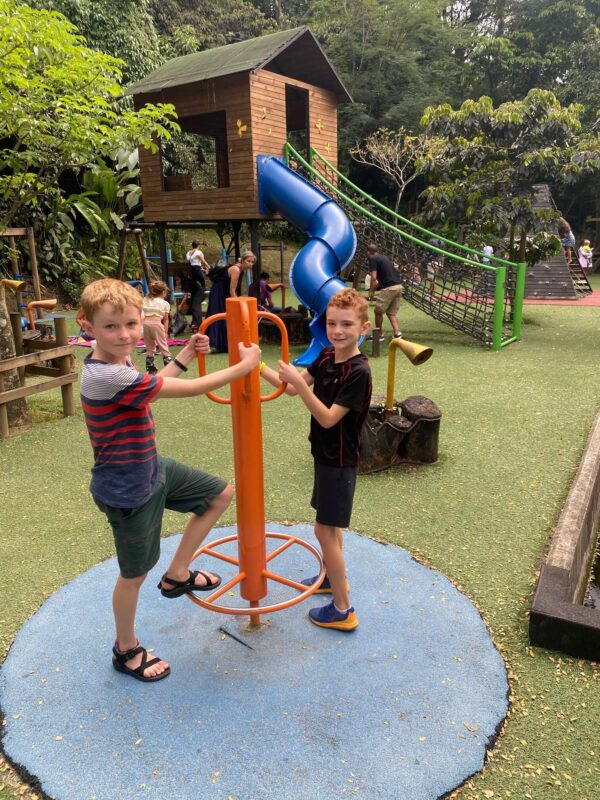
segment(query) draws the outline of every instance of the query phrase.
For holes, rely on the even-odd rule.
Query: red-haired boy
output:
[[[316,511],[315,534],[321,546],[327,573],[318,593],[333,593],[331,604],[309,610],[310,621],[319,626],[345,631],[354,630],[359,623],[350,601],[342,543],[342,529],[349,527],[356,481],[361,429],[369,409],[371,394],[371,374],[367,359],[358,348],[359,339],[370,329],[367,301],[353,289],[345,289],[335,294],[330,301],[326,313],[326,330],[331,346],[325,348],[308,368],[300,372],[292,365],[280,361],[278,373],[261,363],[261,375],[274,386],[287,382],[286,394],[299,395],[311,414],[310,440],[315,472],[311,504]],[[316,582],[314,577],[302,582],[309,586]]]

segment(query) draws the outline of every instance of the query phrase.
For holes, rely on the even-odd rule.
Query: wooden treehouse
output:
[[[178,222],[242,222],[273,218],[259,212],[256,157],[263,154],[281,156],[287,140],[305,155],[311,145],[325,153],[335,166],[337,159],[337,105],[351,98],[310,30],[304,26],[172,59],[127,89],[137,109],[148,103],[173,103],[182,131],[177,138],[184,142],[188,155],[187,165],[170,157],[168,142],[155,154],[143,148],[139,156],[145,222],[159,225]],[[199,163],[188,157],[196,151]]]

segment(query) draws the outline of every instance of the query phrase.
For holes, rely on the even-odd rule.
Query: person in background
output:
[[[483,254],[482,263],[490,265],[490,257],[494,255],[494,248],[490,245],[485,245],[482,250]]]
[[[567,261],[569,262],[573,259],[576,240],[570,225],[564,217],[560,217],[557,224],[558,231]]]
[[[593,251],[589,239],[585,239],[581,245],[578,250],[578,258],[580,265],[583,269],[591,269],[593,262]]]
[[[272,299],[272,292],[268,282],[270,277],[268,272],[260,272],[259,289],[259,297],[258,304],[260,309],[270,311],[273,313],[278,313],[281,309],[278,307],[274,306]],[[255,296],[254,282],[248,288],[248,296]]]
[[[402,337],[397,318],[397,313],[403,289],[399,272],[390,259],[379,253],[377,245],[369,244],[366,249],[369,269],[371,277],[368,299],[375,302],[375,326],[380,332],[380,340],[384,339],[382,329],[384,313],[386,314],[392,326],[394,339]]]
[[[142,306],[143,316],[143,334],[146,351],[146,371],[150,374],[156,374],[158,370],[155,365],[155,349],[157,346],[162,356],[165,367],[171,361],[171,357],[167,340],[170,310],[170,306],[166,299],[169,291],[168,287],[163,281],[154,281],[150,284],[148,294],[144,297]]]
[[[223,270],[221,275],[211,287],[206,315],[208,319],[215,314],[224,313],[226,309],[226,298],[240,296],[243,272],[252,270],[257,258],[251,250],[245,250],[238,261]],[[211,349],[216,352],[228,352],[226,321],[220,320],[210,325],[207,331],[210,341]]]
[[[206,260],[197,240],[192,240],[191,247],[186,254],[186,258],[191,267],[190,302],[192,317],[191,328],[194,333],[198,330],[202,321],[202,306],[205,296],[206,285],[205,276],[210,266]]]

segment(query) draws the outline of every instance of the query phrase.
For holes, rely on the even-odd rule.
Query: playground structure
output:
[[[8,404],[57,387],[61,387],[63,416],[72,416],[74,412],[73,384],[77,378],[77,373],[73,368],[73,348],[68,342],[66,318],[59,316],[54,317],[55,340],[46,340],[23,337],[20,312],[12,312],[10,318],[14,341],[14,355],[0,362],[0,438],[7,438],[12,431],[9,425]],[[29,304],[30,318],[34,329],[33,308],[53,307],[57,301],[34,301]],[[42,375],[49,379],[32,385],[26,385],[26,375]],[[23,284],[19,288],[24,289],[24,282],[15,282]]]
[[[313,146],[309,151],[309,157],[305,158],[288,143],[285,154],[288,165],[320,189],[340,206],[352,223],[357,236],[357,246],[354,257],[342,276],[353,279],[356,286],[367,269],[366,246],[373,242],[397,264],[403,278],[405,300],[434,318],[481,341],[496,351],[520,339],[525,281],[525,264],[512,262],[493,256],[484,256],[481,252],[453,241],[420,226],[381,204],[346,178],[338,169]]]
[[[341,278],[351,269],[357,276],[365,263],[364,247],[371,240],[398,263],[404,276],[405,299],[429,315],[497,350],[519,339],[526,266],[491,257],[489,264],[483,261],[483,254],[414,225],[407,231],[404,220],[351,185],[337,169],[337,105],[352,100],[308,27],[301,27],[173,59],[127,89],[138,109],[148,102],[170,102],[175,106],[183,133],[203,143],[210,141],[215,160],[211,186],[194,185],[194,174],[171,174],[174,168],[160,152],[140,151],[140,166],[145,224],[158,226],[164,280],[168,277],[164,233],[166,227],[230,222],[238,231],[242,221],[249,224],[252,251],[259,252],[258,222],[285,218],[305,231],[310,239],[291,265],[290,282],[299,299],[315,315],[311,323],[312,345],[295,363],[306,364],[324,342],[322,313],[329,295],[346,284]],[[256,263],[254,279],[257,284],[261,263]]]
[[[562,247],[559,253],[527,269],[525,292],[525,297],[533,299],[562,299],[575,300],[590,294],[592,290],[585,271],[580,265],[575,253],[568,260]],[[545,184],[538,184],[533,186],[534,192],[534,208],[557,211],[549,186]]]
[[[205,545],[198,550],[195,556],[206,555],[228,562],[238,568],[237,575],[224,583],[204,599],[188,594],[192,601],[205,608],[225,614],[250,616],[250,626],[259,626],[260,615],[281,610],[302,601],[315,592],[322,582],[325,572],[320,554],[313,546],[295,536],[265,531],[263,450],[262,444],[261,404],[275,399],[285,392],[286,384],[282,384],[267,396],[260,396],[260,371],[256,370],[231,384],[231,398],[225,399],[211,392],[206,394],[209,399],[217,403],[231,405],[236,486],[237,535],[228,536]],[[282,359],[288,360],[287,332],[284,324],[275,314],[257,310],[256,298],[227,298],[225,313],[213,315],[202,323],[200,330],[204,332],[215,322],[226,319],[229,347],[229,360],[231,365],[239,361],[238,341],[247,345],[258,342],[258,319],[268,319],[281,331]],[[307,550],[318,560],[319,578],[311,588],[277,574],[266,566],[283,552],[295,545]],[[283,584],[301,593],[281,602],[260,606],[260,601],[267,596],[267,580]],[[248,601],[250,607],[235,607],[220,605],[215,602],[239,584],[241,597]],[[237,541],[238,558],[220,552],[217,548],[232,541]],[[267,538],[281,541],[280,545],[267,555],[266,549]],[[205,357],[201,353],[198,357],[200,375],[206,375]]]

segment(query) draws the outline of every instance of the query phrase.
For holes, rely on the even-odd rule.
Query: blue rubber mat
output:
[[[180,538],[165,538],[161,561],[141,590],[137,632],[141,642],[171,663],[172,674],[161,682],[146,685],[114,671],[111,665],[112,628],[111,595],[117,570],[114,558],[91,569],[54,594],[20,630],[0,672],[0,703],[6,722],[2,746],[9,759],[39,781],[42,791],[58,800],[293,800],[303,797],[320,800],[355,797],[373,800],[436,800],[483,767],[486,748],[506,715],[508,684],[504,665],[475,607],[444,576],[415,562],[405,551],[352,534],[345,535],[350,591],[361,626],[350,634],[316,628],[307,619],[308,608],[328,602],[328,596],[320,596],[263,618],[266,624],[251,633],[246,618],[221,615],[197,607],[186,598],[164,599],[155,587]],[[296,581],[315,573],[315,558],[292,547],[268,565],[275,571]],[[311,527],[272,526],[268,530],[288,532],[314,543]],[[199,565],[230,577],[229,566],[204,558]],[[283,599],[292,590],[279,588],[269,600]],[[226,528],[214,531],[214,538],[235,532]],[[238,597],[227,596],[225,601],[240,604]]]

